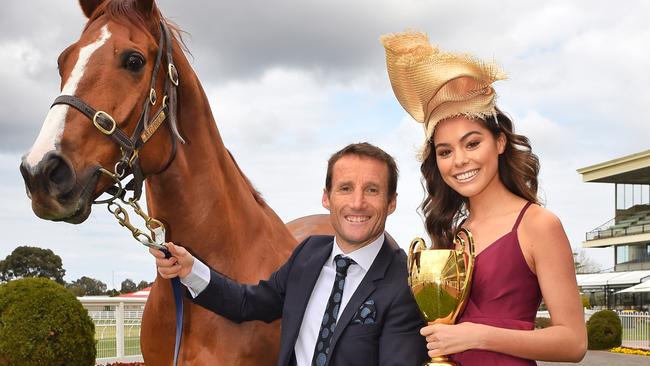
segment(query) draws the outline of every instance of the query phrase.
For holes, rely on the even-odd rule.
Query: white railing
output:
[[[140,346],[140,331],[142,311],[126,311],[124,307],[125,301],[113,301],[109,306],[114,310],[93,311],[88,312],[95,324],[95,336],[97,343],[97,357],[96,364],[101,365],[116,362],[133,362],[142,361]],[[644,349],[650,349],[650,312],[629,312],[617,312],[621,320],[623,332],[622,345],[626,347]],[[594,311],[585,310],[585,320],[588,320]],[[550,317],[548,312],[538,312],[537,317]]]
[[[622,311],[617,313],[621,320],[623,332],[622,342],[622,346],[626,347],[644,349],[650,350],[650,312],[630,312]]]
[[[146,300],[142,299],[137,300],[133,299],[97,297],[93,298],[78,298],[88,310],[88,314],[95,324],[96,356],[96,365],[103,365],[118,362],[142,362],[142,357],[140,347],[140,334],[142,314],[142,310],[126,310],[125,305],[132,306],[142,306]],[[90,310],[90,308],[96,308],[99,306],[110,310]]]
[[[632,348],[643,349],[650,350],[650,312],[615,311],[621,320],[622,330],[622,346]],[[585,309],[584,314],[586,322],[596,311],[595,310]],[[551,318],[548,311],[537,311],[537,317]]]

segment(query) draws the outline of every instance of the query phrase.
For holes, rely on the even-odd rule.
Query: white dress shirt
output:
[[[340,248],[335,237],[332,251],[322,268],[319,276],[315,284],[306,308],[294,349],[298,366],[310,366],[322,320],[336,275],[334,259],[336,255],[341,254],[354,260],[356,263],[350,266],[348,270],[340,308],[337,319],[343,312],[347,304],[373,263],[381,248],[385,238],[383,232],[377,239],[365,246],[352,252],[345,254]],[[188,289],[193,297],[197,296],[208,286],[210,279],[210,271],[208,267],[197,259],[195,259],[191,272],[181,281]]]

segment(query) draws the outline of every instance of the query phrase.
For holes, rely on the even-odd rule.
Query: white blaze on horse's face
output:
[[[39,134],[26,159],[27,164],[32,168],[38,164],[43,158],[46,153],[56,149],[60,142],[65,126],[65,121],[69,106],[65,104],[60,104],[52,107],[48,113]],[[80,80],[82,80],[87,64],[94,52],[102,46],[111,36],[108,25],[104,25],[101,29],[101,33],[98,39],[92,43],[80,49],[78,59],[61,92],[62,95],[74,95]]]

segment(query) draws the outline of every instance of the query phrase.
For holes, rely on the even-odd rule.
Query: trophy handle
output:
[[[459,234],[463,234],[467,239],[469,246],[469,253],[471,257],[475,257],[475,244],[473,236],[470,231],[464,228],[460,228],[456,234],[454,238],[454,243],[460,245],[461,249],[460,249],[463,253],[466,247],[464,238]]]
[[[468,250],[469,254],[466,258],[466,271],[465,280],[462,287],[463,289],[460,301],[460,305],[453,316],[454,322],[455,323],[457,317],[463,310],[467,302],[469,296],[475,263],[475,244],[473,236],[470,231],[464,228],[460,228],[457,232],[454,238],[454,243],[460,246],[460,250],[457,250],[457,254],[464,258],[466,245],[469,246]],[[463,237],[463,236],[467,239],[467,243]]]
[[[408,272],[410,275],[412,267],[415,256],[414,254],[426,249],[426,247],[425,243],[423,239],[419,237],[415,237],[417,238],[413,239],[410,245],[408,253],[408,262],[407,260]]]

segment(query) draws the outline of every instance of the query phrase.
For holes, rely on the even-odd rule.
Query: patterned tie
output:
[[[354,260],[340,255],[335,256],[336,275],[331,293],[326,307],[314,352],[312,362],[312,366],[324,366],[329,352],[329,347],[332,336],[336,326],[337,317],[339,312],[345,281],[348,269],[351,264],[355,264]]]

